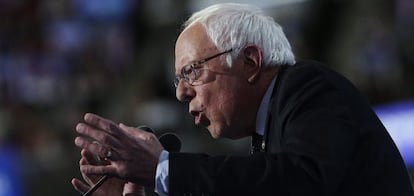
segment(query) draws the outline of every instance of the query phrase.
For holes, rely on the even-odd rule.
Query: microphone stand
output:
[[[94,192],[108,179],[109,179],[109,176],[108,175],[104,175],[100,180],[99,178],[99,181],[94,185],[86,192],[82,195],[85,196],[89,196]]]

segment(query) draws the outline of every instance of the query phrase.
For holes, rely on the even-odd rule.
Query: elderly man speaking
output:
[[[280,26],[256,7],[242,4],[217,4],[195,13],[185,22],[184,29],[178,37],[175,48],[175,82],[177,100],[188,104],[189,114],[193,116],[195,124],[205,127],[213,138],[235,138],[252,137],[252,152],[243,156],[222,155],[212,156],[201,154],[167,152],[153,134],[88,113],[75,129],[81,135],[75,139],[75,144],[83,150],[79,168],[87,184],[75,178],[71,181],[76,190],[84,193],[104,175],[109,179],[93,194],[100,195],[144,195],[143,186],[154,186],[157,193],[161,195],[342,195],[394,195],[403,196],[414,195],[406,169],[398,150],[384,127],[366,100],[348,80],[318,62],[310,61],[296,61],[289,43]],[[100,156],[102,160],[94,160],[93,156]]]

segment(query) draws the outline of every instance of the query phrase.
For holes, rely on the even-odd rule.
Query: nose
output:
[[[176,98],[181,102],[190,102],[195,96],[195,91],[193,87],[194,86],[189,85],[189,84],[182,80],[181,79],[178,83],[178,85],[176,88]]]

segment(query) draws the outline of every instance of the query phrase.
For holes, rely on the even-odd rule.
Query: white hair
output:
[[[230,67],[232,64],[232,60],[236,58],[243,47],[249,44],[253,44],[261,48],[263,56],[263,62],[264,66],[295,65],[295,58],[290,45],[280,25],[276,23],[272,17],[265,15],[260,8],[245,4],[227,3],[222,4],[218,4],[208,7],[193,14],[184,24],[185,29],[197,23],[202,24],[211,40],[219,50],[224,51],[229,49],[233,49],[232,53],[225,58]]]

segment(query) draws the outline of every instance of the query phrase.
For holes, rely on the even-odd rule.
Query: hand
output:
[[[126,182],[117,178],[110,178],[101,185],[93,194],[93,196],[110,196],[114,195],[135,196],[145,196],[145,191],[144,187],[130,182]],[[102,178],[102,176],[91,175],[89,176],[82,172],[82,177],[87,183],[87,184],[76,178],[72,179],[72,184],[75,189],[79,192],[83,194],[87,192],[92,186],[96,184],[98,180]],[[98,164],[104,164],[104,162],[95,160],[95,159],[91,153],[84,149],[82,149],[81,153],[82,157],[80,161],[80,165],[91,164],[97,165]]]
[[[77,132],[83,135],[76,138],[75,143],[78,147],[82,148],[100,157],[107,159],[108,165],[81,164],[80,168],[81,172],[90,175],[107,175],[119,178],[131,182],[147,186],[154,186],[155,174],[159,156],[163,148],[155,135],[132,127],[128,127],[122,124],[118,126],[111,121],[93,114],[87,113],[84,117],[84,123],[79,123],[76,127]],[[85,136],[92,138],[95,142],[89,141]]]
[[[109,178],[103,185],[92,194],[95,196],[104,196],[117,195],[121,195],[126,184],[126,182],[117,178]],[[76,178],[72,179],[72,184],[75,189],[79,192],[83,194],[87,192],[93,185],[97,183],[97,181],[103,176],[92,175],[88,175],[82,172],[81,171],[83,179],[85,180],[87,184]],[[91,153],[84,149],[82,149],[81,152],[80,166],[85,165],[97,165],[104,164],[104,162],[95,160],[95,159]]]

